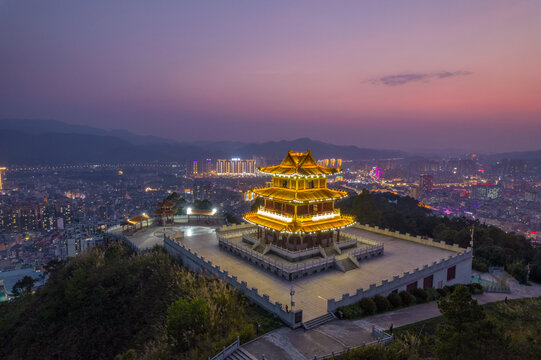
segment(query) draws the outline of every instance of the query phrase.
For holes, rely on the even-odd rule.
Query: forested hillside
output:
[[[541,250],[534,248],[524,236],[512,233],[507,233],[496,227],[482,224],[477,221],[461,218],[451,218],[436,216],[429,210],[419,206],[418,201],[410,197],[403,197],[388,193],[370,193],[365,190],[357,196],[351,196],[336,204],[345,212],[349,212],[355,215],[359,223],[377,226],[415,235],[427,236],[451,244],[458,244],[462,247],[468,247],[471,239],[471,228],[475,227],[474,238],[474,268],[486,272],[489,266],[502,266],[520,281],[525,282],[527,274],[527,265],[530,264],[530,280],[541,282]]]
[[[145,255],[134,255],[128,247],[116,244],[103,249],[94,249],[63,264],[57,264],[57,269],[51,272],[49,281],[33,294],[25,294],[13,301],[0,304],[0,359],[127,359],[143,358],[160,359],[207,359],[240,336],[244,342],[255,336],[255,327],[258,322],[262,324],[262,332],[281,325],[279,322],[248,302],[242,295],[221,281],[187,271],[160,249]]]

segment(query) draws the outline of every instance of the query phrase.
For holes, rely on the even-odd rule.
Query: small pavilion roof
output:
[[[284,188],[271,187],[267,188],[253,189],[254,193],[265,198],[269,198],[273,200],[285,201],[308,202],[335,200],[345,197],[349,194],[345,191],[340,191],[327,188],[320,188],[301,190],[296,190]]]
[[[172,215],[177,213],[178,211],[178,209],[171,209],[165,208],[161,208],[154,211],[154,213],[158,215]]]
[[[157,207],[164,208],[169,208],[174,206],[175,204],[175,203],[170,201],[166,199],[163,200],[163,201],[156,204]]]
[[[121,223],[121,225],[134,225],[140,223],[149,219],[150,217],[146,214],[140,214],[142,215],[137,215]]]
[[[294,152],[290,150],[284,159],[279,165],[262,167],[258,170],[264,173],[276,175],[285,175],[292,176],[297,175],[302,176],[325,175],[331,175],[339,172],[342,170],[338,168],[325,167],[318,164],[317,163],[312,156],[310,150],[304,153],[300,152]]]

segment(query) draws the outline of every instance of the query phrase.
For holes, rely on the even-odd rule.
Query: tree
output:
[[[252,212],[256,212],[260,207],[264,205],[264,199],[261,197],[257,197],[254,202],[251,206],[251,210]]]
[[[380,223],[381,213],[377,209],[375,205],[374,200],[371,194],[364,188],[361,193],[353,200],[353,206],[352,210],[357,219],[357,221],[361,224],[379,225]]]
[[[15,296],[19,296],[23,295],[28,294],[31,292],[34,285],[35,281],[32,277],[28,276],[24,276],[22,279],[17,281],[14,285],[12,289],[12,292]]]
[[[436,352],[440,360],[452,359],[499,359],[504,355],[505,349],[505,342],[502,335],[491,321],[487,320],[483,309],[471,295],[467,287],[459,284],[448,298],[440,298],[438,302],[438,306],[443,315],[443,323],[439,326],[437,331],[438,337],[436,344]]]
[[[205,334],[210,324],[210,311],[205,298],[199,297],[191,301],[187,301],[181,298],[176,301],[169,307],[168,312],[167,332],[170,338],[179,350],[184,351],[188,350],[194,344],[194,340]]]

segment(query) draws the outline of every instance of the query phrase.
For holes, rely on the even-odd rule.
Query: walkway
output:
[[[388,329],[392,323],[395,328],[432,318],[441,315],[436,302],[431,302],[376,315],[357,320],[336,320],[311,330],[306,331],[301,329],[292,330],[288,328],[281,328],[266,334],[242,346],[257,358],[261,359],[263,354],[269,360],[279,359],[292,360],[310,360],[316,355],[320,356],[335,351],[340,351],[348,347],[357,346],[372,341],[371,332],[372,325],[384,329]],[[504,300],[505,298],[512,299],[541,296],[541,285],[524,286],[515,281],[510,280],[509,284],[513,293],[509,294],[495,293],[485,293],[481,295],[474,296],[480,304]]]

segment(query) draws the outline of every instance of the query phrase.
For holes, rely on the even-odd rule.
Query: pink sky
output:
[[[368,2],[354,1],[248,2],[244,1],[152,2],[126,1],[49,1],[2,1],[0,5],[0,117],[47,118],[108,128],[126,128],[138,133],[157,135],[183,140],[224,140],[263,141],[304,137],[368,147],[412,149],[421,148],[459,148],[490,151],[540,149],[541,124],[541,1],[386,1]]]

